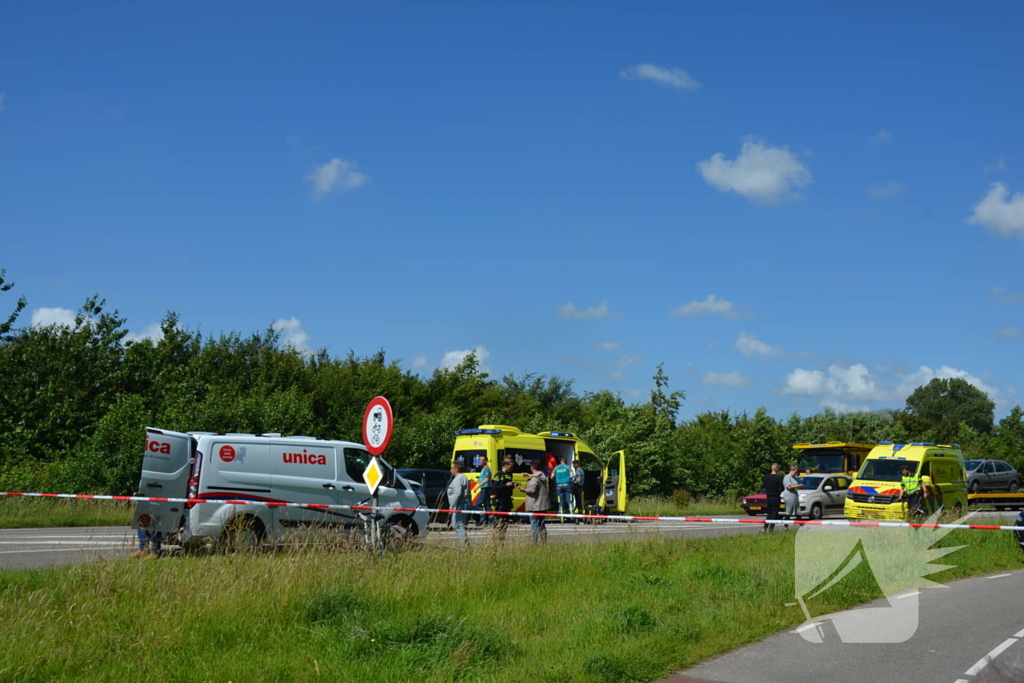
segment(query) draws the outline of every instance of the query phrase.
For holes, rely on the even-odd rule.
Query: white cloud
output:
[[[617,350],[620,348],[620,344],[617,342],[596,342],[594,345],[594,349],[598,351],[604,351],[609,352]]]
[[[739,316],[738,308],[730,301],[719,298],[711,293],[704,301],[693,300],[686,304],[671,309],[669,315],[673,317],[694,317],[702,315],[720,315],[727,318],[733,319]]]
[[[973,208],[973,215],[968,219],[969,223],[982,225],[991,231],[1001,235],[1015,235],[1024,239],[1024,193],[1016,193],[1007,201],[1008,188],[1000,182],[995,182],[991,187],[987,195],[977,204]]]
[[[870,138],[871,142],[877,144],[885,143],[890,142],[893,138],[892,134],[883,128]]]
[[[992,337],[997,339],[1002,338],[1019,338],[1023,336],[1021,330],[1015,327],[1006,327],[1000,329],[993,333]]]
[[[1007,167],[1006,159],[1004,155],[1001,155],[996,161],[990,164],[984,164],[983,169],[986,174],[1004,171]]]
[[[741,352],[745,357],[755,356],[774,358],[782,358],[786,354],[780,346],[772,346],[759,340],[745,332],[740,332],[735,343],[735,348]]]
[[[994,287],[989,294],[1000,304],[1017,305],[1024,304],[1024,293],[1010,291],[1004,287]]]
[[[870,186],[866,188],[868,195],[874,199],[880,199],[889,198],[903,192],[904,186],[897,182],[891,181],[883,186]]]
[[[303,353],[310,353],[311,349],[307,346],[310,340],[310,336],[304,329],[300,321],[296,317],[285,319],[275,319],[271,325],[271,329],[281,334],[281,340],[285,346],[291,346]]]
[[[418,354],[412,362],[412,369],[417,370],[422,370],[428,368],[428,361],[427,357],[423,354]]]
[[[847,404],[842,402],[831,399],[824,399],[821,403],[822,407],[831,409],[839,413],[847,413],[870,412],[872,409],[868,406]]]
[[[481,344],[471,349],[450,351],[446,352],[440,365],[440,369],[449,371],[455,368],[461,363],[471,354],[475,354],[481,371],[488,372],[487,362],[490,356],[490,352]]]
[[[711,372],[704,373],[701,380],[703,385],[714,386],[724,386],[737,387],[750,385],[752,381],[749,377],[737,371],[727,373]]]
[[[57,307],[41,307],[33,311],[31,315],[31,328],[38,328],[54,326],[63,327],[74,327],[76,319],[76,312],[65,308]]]
[[[683,69],[675,67],[662,67],[646,63],[625,68],[620,71],[620,77],[630,80],[636,79],[647,80],[669,88],[693,91],[700,89],[702,85]]]
[[[577,309],[574,302],[569,302],[558,309],[556,313],[561,319],[568,320],[601,319],[617,317],[610,312],[609,305],[607,300],[603,300],[598,307],[590,306],[583,310]]]
[[[160,322],[154,322],[147,326],[139,333],[129,333],[124,337],[123,342],[139,342],[146,339],[150,340],[154,343],[158,343],[164,336]]]
[[[369,176],[356,170],[357,163],[339,158],[333,158],[328,162],[315,168],[313,172],[306,177],[313,183],[314,197],[317,201],[337,189],[350,190],[361,186],[370,180]]]
[[[830,406],[838,410],[843,406],[845,413],[859,407],[849,403],[903,402],[918,387],[926,384],[935,378],[961,378],[984,392],[999,405],[1004,400],[998,388],[987,383],[977,376],[965,371],[945,365],[936,370],[922,365],[915,373],[896,373],[886,376],[871,373],[863,364],[858,363],[845,367],[833,363],[827,372],[797,368],[786,375],[781,393],[791,395],[822,396],[822,406]]]
[[[733,161],[727,160],[722,153],[716,153],[709,159],[698,163],[697,167],[705,181],[710,185],[723,192],[733,191],[758,204],[773,205],[799,196],[794,190],[808,185],[812,180],[812,174],[786,147],[769,147],[762,141],[751,137],[744,140],[740,155]]]

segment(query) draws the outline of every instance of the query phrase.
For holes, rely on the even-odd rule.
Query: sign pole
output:
[[[370,490],[372,511],[370,533],[374,552],[382,545],[381,531],[378,512],[379,502],[379,487],[384,477],[384,471],[377,458],[385,451],[393,433],[394,419],[392,408],[386,398],[379,396],[370,401],[365,411],[363,423],[363,441],[368,452],[373,456],[362,476]]]

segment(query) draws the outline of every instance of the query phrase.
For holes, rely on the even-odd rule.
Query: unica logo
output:
[[[283,453],[283,462],[287,463],[321,465],[327,465],[327,460],[326,455],[309,453],[304,448],[302,453]]]
[[[148,442],[146,448],[149,452],[165,454],[171,454],[171,444],[153,440]]]

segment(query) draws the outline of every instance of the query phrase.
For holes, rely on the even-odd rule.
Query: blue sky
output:
[[[1015,404],[1022,366],[1024,219],[1024,59],[1020,3],[788,3],[783,8],[756,3],[451,4],[382,2],[275,4],[20,4],[0,13],[0,265],[30,302],[23,323],[54,323],[96,292],[121,311],[139,336],[171,309],[193,330],[251,332],[275,324],[301,347],[365,355],[382,348],[410,369],[426,373],[477,348],[492,374],[532,372],[573,378],[581,391],[609,388],[632,400],[646,396],[658,362],[687,397],[684,417],[707,410],[768,408],[773,415],[900,406],[911,389],[935,376],[962,376],[991,393],[1002,413]]]

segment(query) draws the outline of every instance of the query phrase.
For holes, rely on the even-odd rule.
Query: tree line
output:
[[[511,424],[527,432],[562,430],[577,433],[600,455],[626,449],[631,495],[664,495],[680,490],[707,497],[734,497],[759,488],[762,474],[771,463],[794,460],[793,443],[837,440],[871,443],[883,440],[961,443],[968,457],[996,457],[1024,467],[1024,415],[1019,405],[995,425],[993,401],[962,379],[936,380],[914,391],[903,409],[843,414],[828,410],[803,418],[795,413],[782,421],[771,417],[763,407],[753,412],[713,411],[680,421],[685,392],[671,390],[661,365],[656,368],[652,393],[643,402],[629,403],[614,391],[576,392],[570,379],[529,374],[489,377],[472,354],[454,369],[438,369],[426,378],[403,369],[382,350],[369,356],[333,356],[325,351],[308,354],[282,343],[276,331],[206,335],[185,328],[174,312],[164,316],[160,341],[128,341],[124,318],[95,296],[85,302],[71,326],[16,327],[25,300],[20,298],[0,330],[0,490],[127,494],[138,484],[146,425],[181,431],[304,434],[322,438],[360,441],[363,410],[372,396],[385,395],[394,407],[397,425],[386,458],[398,467],[448,467],[456,430],[483,424]],[[0,293],[11,289],[0,269]]]

